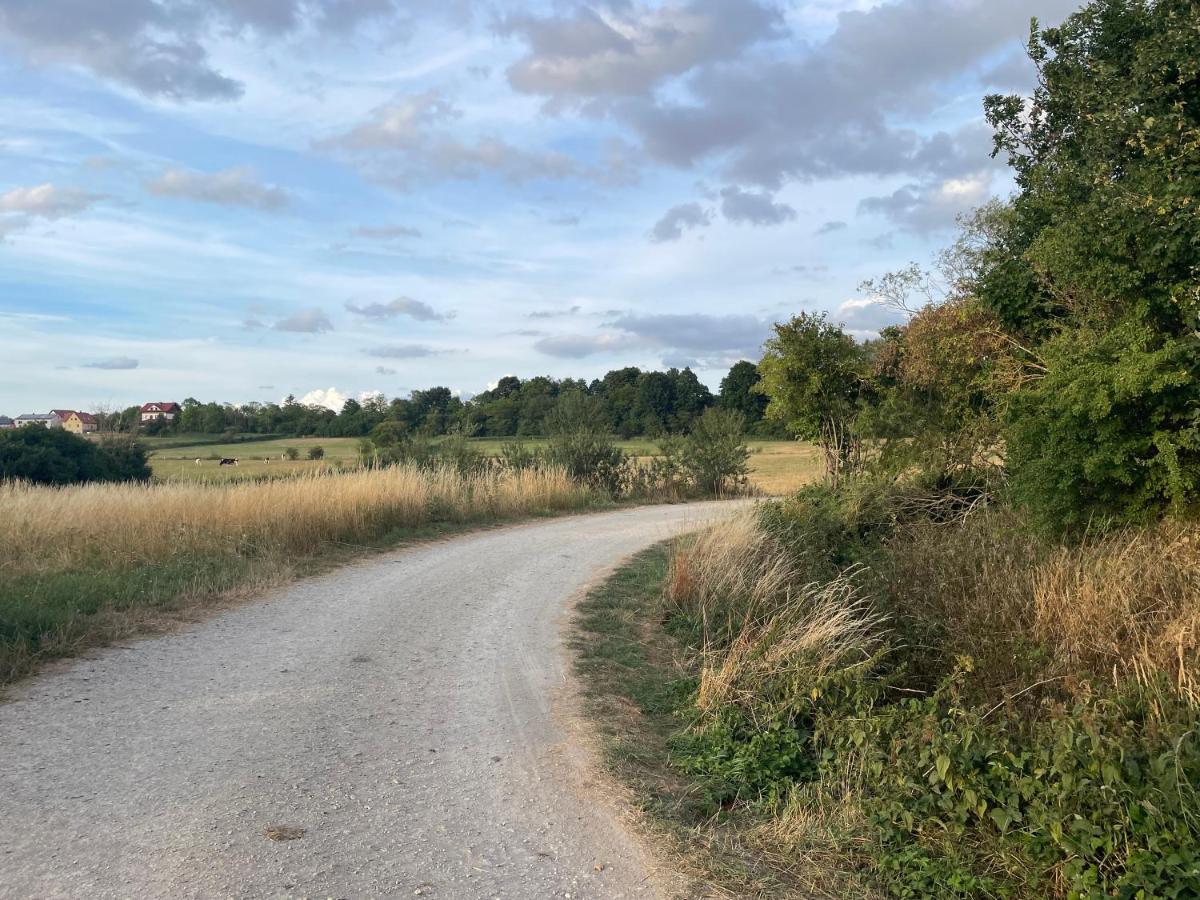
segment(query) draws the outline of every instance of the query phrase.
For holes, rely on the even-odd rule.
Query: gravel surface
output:
[[[570,735],[576,723],[560,633],[568,600],[630,553],[731,510],[729,503],[653,507],[549,520],[477,533],[382,555],[276,592],[175,633],[96,652],[21,684],[0,707],[0,897],[265,897],[616,898],[660,896],[647,859],[619,821],[617,807],[595,787],[591,755]]]

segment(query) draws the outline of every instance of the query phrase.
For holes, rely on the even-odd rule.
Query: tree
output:
[[[722,495],[730,485],[739,486],[745,483],[748,473],[749,451],[745,443],[744,417],[740,412],[711,406],[694,422],[692,430],[684,442],[682,457],[685,468],[700,489],[714,495]]]
[[[667,373],[653,371],[642,373],[638,380],[637,391],[630,417],[640,434],[651,436],[659,436],[668,431],[674,420],[675,402],[674,381]]]
[[[825,314],[802,313],[789,321],[774,325],[775,335],[766,342],[764,356],[758,367],[762,381],[754,388],[768,397],[767,418],[784,423],[794,437],[817,442],[824,455],[827,476],[836,484],[846,472],[858,467],[861,457],[861,440],[857,422],[864,385],[865,354],[852,338],[830,322]]]
[[[550,464],[563,468],[571,478],[588,483],[615,496],[620,495],[627,472],[627,457],[613,441],[603,415],[604,408],[599,398],[579,392],[569,392],[561,395],[547,422],[549,441],[547,460]]]
[[[680,433],[688,431],[694,422],[713,402],[711,391],[701,382],[690,368],[680,370],[672,368],[667,373],[673,384],[674,409],[670,424],[671,430]]]
[[[1094,0],[1057,28],[1033,30],[1028,50],[1039,71],[1039,84],[1031,98],[993,96],[984,101],[997,152],[1007,155],[1020,191],[983,240],[975,280],[979,298],[1020,340],[1039,372],[1014,398],[1006,434],[1015,491],[1043,522],[1058,527],[1081,525],[1098,517],[1142,519],[1197,503],[1200,492],[1200,262],[1200,9],[1192,0]]]
[[[135,441],[125,440],[97,443],[57,428],[30,426],[0,433],[0,480],[18,479],[40,484],[60,485],[101,481],[128,481],[149,479],[150,473],[144,449]]]
[[[747,429],[751,430],[763,420],[768,402],[767,397],[754,389],[762,379],[758,369],[754,363],[743,360],[734,364],[727,375],[721,381],[716,402],[719,407],[741,413],[744,418]]]

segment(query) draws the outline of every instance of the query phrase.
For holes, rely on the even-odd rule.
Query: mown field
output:
[[[225,443],[200,442],[180,445],[170,438],[158,444],[151,438],[151,464],[156,477],[166,480],[232,480],[293,475],[354,463],[357,459],[359,438],[272,438],[262,440]],[[749,441],[751,483],[766,495],[788,493],[819,476],[821,463],[815,448],[808,444],[791,441]],[[627,453],[640,457],[652,457],[658,452],[655,441],[638,439],[618,442]],[[473,441],[485,455],[498,456],[509,438],[483,438]],[[313,446],[324,449],[324,458],[318,462],[306,458]],[[219,466],[219,460],[225,457],[240,459],[238,467]],[[545,446],[545,439],[529,439],[523,442],[530,447]],[[295,449],[300,457],[295,460],[286,459],[286,450]]]

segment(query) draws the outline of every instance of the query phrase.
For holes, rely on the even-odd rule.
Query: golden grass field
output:
[[[159,563],[180,556],[303,554],[329,541],[367,541],[393,530],[419,527],[434,519],[451,522],[501,519],[581,507],[591,500],[591,491],[555,471],[534,470],[464,476],[450,470],[422,471],[407,466],[226,484],[175,481],[144,484],[94,484],[55,489],[12,483],[0,485],[0,501],[7,514],[0,518],[0,564],[8,574],[52,572],[88,566],[118,567]]]
[[[295,438],[216,444],[196,444],[154,450],[150,461],[156,478],[166,480],[239,480],[268,476],[277,477],[322,471],[357,462],[358,438]],[[753,440],[748,442],[751,452],[750,483],[767,495],[787,493],[820,476],[822,463],[816,448],[802,442]],[[655,442],[648,440],[630,440],[618,442],[625,451],[640,458],[656,454]],[[484,438],[473,441],[485,455],[496,456],[510,439]],[[309,449],[316,446],[325,450],[325,458],[319,462],[306,459]],[[222,467],[217,464],[222,457],[239,458],[239,465]],[[292,447],[300,454],[297,460],[286,460],[285,451]],[[530,439],[524,442],[531,447],[545,445],[544,439]]]
[[[310,474],[236,482],[173,479],[142,484],[94,484],[56,488],[8,482],[0,486],[0,572],[0,684],[32,672],[40,662],[193,615],[243,593],[285,582],[299,574],[399,541],[467,526],[584,509],[601,500],[592,491],[558,471],[487,472],[467,477],[451,470],[425,471],[399,466],[384,469]]]

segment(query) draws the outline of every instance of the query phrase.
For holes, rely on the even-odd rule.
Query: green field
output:
[[[279,477],[356,462],[359,438],[272,438],[221,443],[197,435],[194,444],[177,444],[178,439],[150,439],[151,463],[155,476],[162,479],[186,479],[223,480],[263,477]],[[821,463],[817,451],[809,444],[787,441],[749,441],[751,482],[763,492],[771,494],[788,492],[819,475]],[[656,455],[657,449],[654,440],[636,439],[617,442],[624,450],[634,456],[645,457]],[[496,456],[512,438],[479,438],[472,441],[485,455]],[[323,448],[326,457],[321,461],[309,461],[306,454],[314,445]],[[240,459],[237,467],[219,467],[219,460],[226,457]],[[534,438],[523,441],[529,447],[545,446],[546,440]],[[299,452],[299,460],[287,460],[285,454],[289,447]]]

